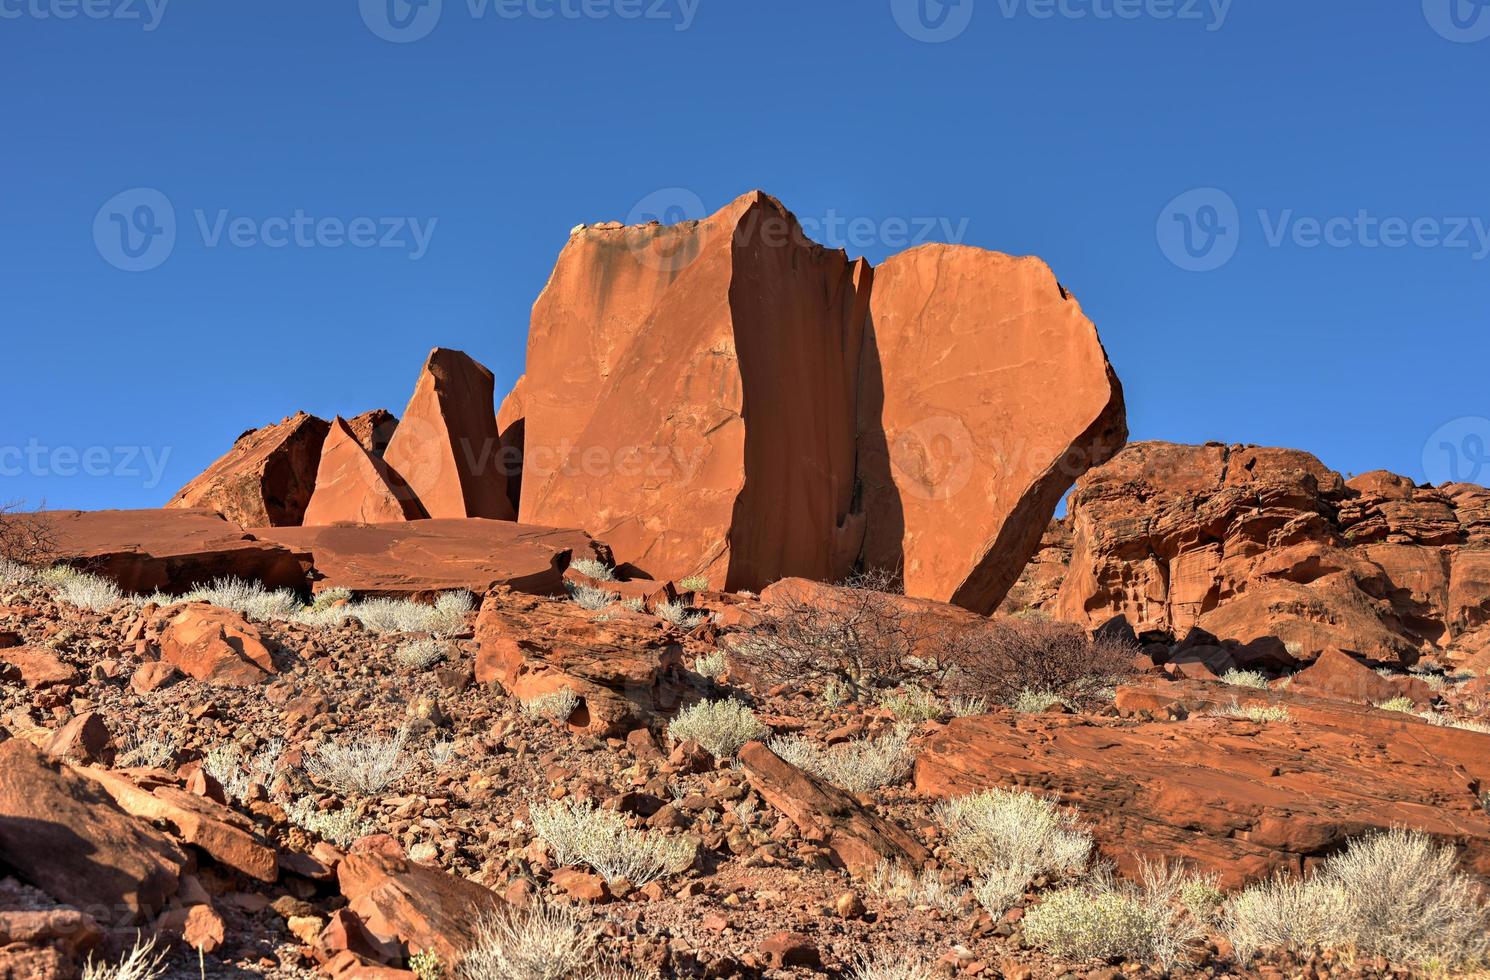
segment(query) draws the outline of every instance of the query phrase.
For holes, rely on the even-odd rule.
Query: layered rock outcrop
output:
[[[1140,632],[1154,630],[1182,637],[1196,626],[1224,640],[1246,643],[1273,637],[1297,660],[1310,661],[1331,647],[1379,661],[1412,663],[1425,654],[1471,655],[1490,639],[1490,539],[1483,520],[1490,491],[1474,486],[1419,487],[1393,474],[1375,471],[1347,481],[1306,452],[1262,447],[1137,443],[1081,479],[1070,497],[1070,558],[1057,598],[1049,598],[1050,569],[1062,559],[1058,533],[1031,567],[1043,586],[1027,578],[1021,590],[1037,597],[1032,606],[1093,627],[1121,614]]]
[[[304,514],[303,524],[308,527],[341,522],[377,523],[416,519],[424,516],[419,504],[382,459],[369,449],[346,421],[337,416],[323,447],[313,494]]]
[[[322,445],[331,429],[328,422],[302,412],[273,425],[242,434],[231,450],[181,490],[166,504],[166,508],[211,509],[242,526],[290,526],[300,524],[314,489]]]

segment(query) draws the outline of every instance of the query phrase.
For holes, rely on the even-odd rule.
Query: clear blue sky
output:
[[[425,352],[436,344],[464,349],[492,367],[503,389],[521,372],[529,310],[573,224],[625,218],[654,192],[677,187],[712,210],[750,188],[765,188],[810,222],[859,221],[832,241],[879,261],[933,222],[936,237],[1046,258],[1095,319],[1126,388],[1134,438],[1239,441],[1307,448],[1342,472],[1384,467],[1425,478],[1424,446],[1447,441],[1472,458],[1490,450],[1490,327],[1490,196],[1486,192],[1490,11],[1469,0],[1250,0],[966,0],[958,7],[875,0],[454,0],[422,9],[387,0],[174,0],[0,0],[0,166],[5,198],[0,283],[5,362],[0,395],[0,496],[64,507],[156,506],[227,447],[239,432],[302,409],[327,417],[382,406],[401,412]],[[427,241],[400,225],[390,247],[331,246],[355,218],[416,219]],[[174,245],[143,197],[111,198],[139,187],[159,193],[176,213]],[[1378,247],[1384,219],[1416,223],[1403,247]],[[1349,218],[1315,249],[1307,219]],[[288,223],[298,213],[313,224],[303,248]]]

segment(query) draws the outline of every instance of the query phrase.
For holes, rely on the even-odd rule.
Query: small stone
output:
[[[859,919],[867,912],[866,906],[858,894],[852,891],[848,891],[839,895],[835,902],[835,908],[839,917],[847,919]]]
[[[797,933],[779,932],[769,937],[761,944],[759,951],[767,965],[774,969],[783,969],[789,967],[801,967],[809,969],[821,969],[821,956],[819,950],[809,937]]]

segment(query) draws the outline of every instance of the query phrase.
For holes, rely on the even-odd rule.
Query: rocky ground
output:
[[[840,702],[820,679],[771,678],[737,641],[799,598],[687,596],[707,622],[682,624],[617,604],[598,609],[498,590],[432,644],[428,633],[374,632],[354,618],[336,626],[253,620],[208,606],[78,608],[47,581],[11,582],[0,591],[6,774],[0,778],[0,813],[45,821],[50,799],[67,799],[93,852],[50,865],[34,839],[0,832],[5,937],[0,976],[70,976],[85,955],[118,956],[144,928],[172,938],[173,976],[405,976],[411,954],[433,949],[449,977],[483,911],[559,906],[602,932],[605,956],[646,976],[844,976],[862,956],[924,957],[942,975],[1027,977],[1153,975],[1162,968],[1140,957],[1066,963],[1029,943],[1022,919],[1059,882],[1039,876],[995,916],[966,889],[976,877],[951,846],[938,801],[995,786],[1027,786],[1070,807],[1095,834],[1099,856],[1130,872],[1139,856],[1180,858],[1232,891],[1275,870],[1309,866],[1369,827],[1419,826],[1456,843],[1472,870],[1490,873],[1490,818],[1473,788],[1490,784],[1490,736],[1371,707],[1345,687],[1332,693],[1303,675],[1281,690],[1184,679],[1184,653],[1142,653],[1116,688],[1092,699],[1031,706],[956,701],[956,679],[934,682],[935,706],[871,697]],[[759,744],[718,757],[666,731],[681,705],[727,697],[747,703],[772,735],[801,735],[823,745],[903,734],[916,763],[864,792],[841,791],[785,763]],[[533,827],[531,809],[555,802],[591,803],[652,834],[688,840],[695,859],[643,885],[605,878],[580,861],[566,866]],[[1408,975],[1376,958],[1315,954],[1300,962],[1272,952],[1244,965],[1209,918],[1170,968],[1174,973],[1324,976]],[[1483,679],[1387,677],[1366,674],[1454,723],[1490,722],[1490,693]],[[362,793],[315,770],[317,747],[371,738],[401,739],[387,787]],[[955,635],[966,612],[889,597],[937,623],[936,636]],[[155,841],[148,874],[108,825],[104,815]],[[876,868],[893,861],[928,877],[916,888],[888,886]],[[1287,721],[1212,713],[1254,704],[1284,705]],[[564,717],[535,691],[568,689],[583,697]],[[808,601],[839,614],[835,590],[802,584]]]

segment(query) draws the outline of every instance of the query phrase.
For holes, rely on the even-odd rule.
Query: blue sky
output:
[[[328,417],[383,406],[400,413],[430,346],[460,347],[492,367],[503,389],[521,372],[529,310],[573,224],[723,204],[752,187],[772,192],[833,243],[878,260],[926,237],[1045,257],[1095,320],[1126,388],[1134,438],[1252,442],[1309,449],[1342,472],[1387,467],[1419,478],[1490,477],[1490,385],[1490,197],[1484,193],[1490,10],[1474,0],[1251,2],[1164,0],[880,0],[449,0],[416,9],[391,1],[0,0],[0,121],[5,230],[0,245],[0,313],[7,367],[0,393],[0,496],[64,507],[157,506],[245,430],[302,409]],[[175,216],[174,242],[159,219],[162,198]]]

